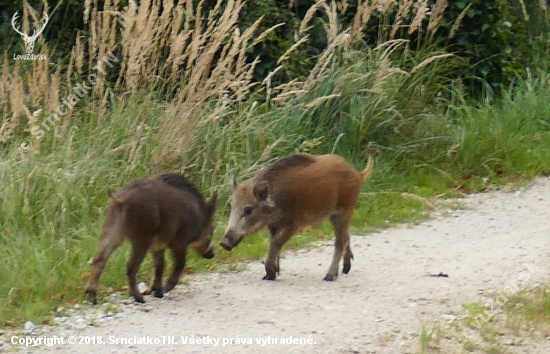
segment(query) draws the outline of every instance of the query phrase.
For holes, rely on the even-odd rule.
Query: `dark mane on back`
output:
[[[162,181],[162,182],[179,189],[187,191],[194,195],[203,205],[204,199],[201,193],[197,187],[182,174],[178,173],[166,173],[168,174],[163,174],[155,176],[154,179]]]
[[[262,173],[265,176],[276,174],[290,168],[295,167],[301,166],[305,167],[311,164],[315,161],[313,157],[309,155],[303,154],[294,154],[282,158],[274,162],[270,165],[266,167]]]
[[[127,193],[133,189],[135,188],[139,188],[148,183],[147,179],[139,179],[130,182],[123,186],[117,191],[112,190],[110,189],[109,188],[108,193],[110,197],[114,197],[116,194],[123,193]]]

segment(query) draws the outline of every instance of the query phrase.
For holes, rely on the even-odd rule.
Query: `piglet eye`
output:
[[[243,214],[244,216],[248,216],[252,213],[253,209],[251,206],[246,206],[243,210]]]

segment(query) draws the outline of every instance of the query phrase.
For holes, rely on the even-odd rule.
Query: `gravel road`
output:
[[[418,335],[423,325],[427,328],[436,322],[449,323],[459,316],[462,303],[489,299],[493,291],[503,289],[521,277],[523,287],[550,282],[550,178],[535,180],[528,186],[515,191],[499,191],[469,196],[461,200],[465,208],[435,213],[432,219],[415,226],[405,225],[369,235],[352,237],[352,249],[355,256],[350,273],[339,277],[335,282],[322,282],[334,249],[330,243],[314,249],[286,252],[281,260],[281,273],[275,282],[261,281],[264,271],[261,261],[247,263],[244,271],[233,273],[198,275],[190,275],[188,285],[181,284],[162,300],[147,296],[145,305],[136,305],[124,294],[114,296],[109,300],[117,305],[120,312],[111,313],[115,306],[80,307],[71,310],[74,315],[57,319],[58,326],[35,326],[29,323],[21,331],[2,334],[0,351],[28,353],[80,353],[87,350],[114,353],[267,353],[417,353],[420,343]],[[524,344],[509,346],[510,353],[550,353],[550,340],[530,338]],[[11,346],[12,335],[45,339],[64,336],[64,344],[30,347]],[[447,338],[440,344],[448,348],[445,352],[458,352],[460,347]],[[115,339],[137,341],[124,344],[110,344]],[[106,345],[78,344],[102,340]],[[75,336],[77,344],[68,344],[69,336]],[[445,273],[449,277],[433,277],[429,274]]]

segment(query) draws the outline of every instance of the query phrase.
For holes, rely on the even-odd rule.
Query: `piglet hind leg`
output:
[[[114,232],[115,231],[109,228],[105,228],[101,235],[99,248],[93,259],[90,273],[91,273],[89,281],[86,288],[85,293],[89,299],[94,305],[97,304],[97,290],[99,283],[99,279],[109,258],[114,250],[119,247],[123,240],[123,236]]]
[[[344,274],[348,274],[351,268],[351,260],[354,259],[353,254],[351,250],[350,242],[348,239],[348,244],[344,253],[343,272]]]
[[[165,286],[165,292],[169,292],[178,284],[183,270],[185,266],[187,250],[186,247],[179,245],[172,247],[172,253],[174,261],[173,269],[171,274],[168,279]]]
[[[151,289],[155,297],[159,298],[163,298],[163,293],[162,280],[165,264],[165,255],[164,257],[165,250],[163,249],[161,250],[157,250],[153,252],[154,264],[154,277]]]
[[[139,291],[137,287],[137,283],[136,279],[137,273],[142,262],[148,250],[150,243],[142,240],[132,242],[132,252],[129,260],[126,266],[126,272],[128,284],[130,295],[134,297],[135,301],[139,303],[146,303],[142,295]],[[151,240],[153,237],[145,238],[146,239]]]
[[[339,263],[344,255],[344,266],[343,270],[344,274],[347,274],[351,268],[351,260],[352,256],[351,249],[349,245],[350,240],[349,235],[349,225],[351,218],[351,213],[342,210],[330,218],[330,221],[333,226],[335,233],[335,248],[332,262],[326,275],[323,280],[326,281],[333,281],[337,279],[338,275],[338,269]]]

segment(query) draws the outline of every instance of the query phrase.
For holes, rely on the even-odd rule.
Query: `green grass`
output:
[[[423,326],[420,332],[419,338],[420,346],[419,350],[420,354],[425,354],[433,352],[438,352],[439,344],[441,337],[441,331],[438,325],[436,324],[429,329]]]
[[[546,285],[541,287],[521,291],[511,296],[505,305],[504,308],[509,318],[508,325],[515,332],[519,331],[526,326],[539,330],[546,339],[550,334],[550,291]]]
[[[503,354],[512,352],[515,345],[522,345],[526,340],[535,341],[544,341],[550,334],[550,293],[546,284],[536,288],[524,289],[508,297],[507,301],[499,310],[494,312],[494,316],[488,316],[493,310],[482,303],[477,302],[464,304],[464,316],[460,315],[458,320],[444,330],[442,336],[457,343],[453,344],[452,350],[458,350],[457,344],[465,351],[481,351],[485,353]],[[436,338],[431,337],[430,332],[423,326],[419,340],[421,354],[430,351],[425,348],[437,349]],[[452,349],[440,348],[434,352],[446,352]],[[467,332],[475,333],[475,336],[464,336]],[[514,346],[509,346],[508,340],[512,342]]]
[[[487,304],[478,302],[463,304],[464,314],[458,315],[459,319],[448,326],[439,335],[454,342],[452,350],[458,350],[458,343],[464,351],[472,351],[477,350],[486,353],[502,354],[511,353],[514,346],[510,346],[509,341],[517,345],[522,345],[526,340],[533,341],[543,341],[550,336],[550,292],[547,285],[542,285],[535,288],[524,289],[507,297],[507,301],[496,312]],[[436,338],[431,337],[432,332],[423,327],[419,338],[420,352],[428,352],[426,348],[437,348]],[[434,352],[446,352],[452,349],[446,348]]]

